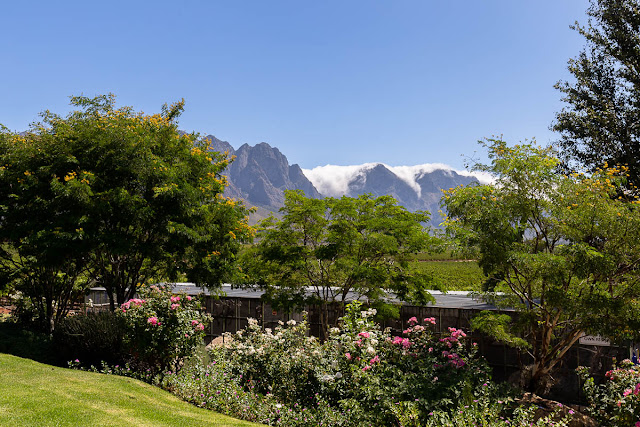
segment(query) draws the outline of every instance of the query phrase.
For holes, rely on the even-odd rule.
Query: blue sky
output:
[[[214,135],[236,146],[266,142],[279,148],[292,162],[307,168],[328,164],[345,165],[380,161],[395,166],[439,162],[458,168],[479,149],[477,139],[502,134],[510,143],[534,137],[544,145],[558,137],[548,129],[556,113],[564,106],[553,83],[570,77],[566,69],[568,59],[577,55],[585,41],[569,27],[575,20],[585,23],[588,0],[501,0],[415,1],[411,0],[235,1],[25,1],[3,2],[0,29],[0,123],[15,131],[25,130],[44,108],[62,114],[69,112],[68,95],[115,93],[120,104],[151,113],[159,111],[162,104],[185,98],[186,110],[180,120],[181,129]]]

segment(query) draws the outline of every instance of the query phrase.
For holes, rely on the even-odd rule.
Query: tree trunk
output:
[[[47,329],[49,334],[53,334],[55,327],[55,319],[54,306],[52,298],[48,297],[46,297],[46,317]]]
[[[326,301],[321,304],[320,311],[320,323],[321,323],[320,327],[321,337],[322,341],[326,341],[328,338],[328,305]]]

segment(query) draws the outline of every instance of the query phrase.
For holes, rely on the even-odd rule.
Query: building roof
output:
[[[483,310],[497,310],[495,306],[484,302],[473,296],[473,292],[461,291],[452,291],[444,293],[440,291],[429,291],[435,299],[435,303],[430,303],[426,306],[445,308],[453,308]],[[259,299],[264,293],[263,291],[251,289],[234,288],[229,284],[223,284],[218,292],[213,293],[228,298],[238,298]],[[206,296],[212,294],[209,290],[201,288],[193,283],[175,283],[172,284],[177,292],[183,292],[189,295],[198,295],[204,293]],[[361,299],[358,294],[350,291],[345,300],[350,301]],[[399,300],[391,296],[390,300],[396,302],[400,303]]]

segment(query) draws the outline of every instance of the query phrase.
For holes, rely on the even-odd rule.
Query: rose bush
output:
[[[200,303],[198,299],[185,294],[173,294],[169,286],[153,286],[141,287],[139,291],[139,298],[132,299],[121,305],[118,311],[124,322],[126,333],[124,342],[131,359],[129,363],[132,368],[141,371],[162,372],[170,369],[174,370],[178,368],[184,358],[191,355],[196,347],[203,342],[205,326],[211,319],[200,310]]]
[[[600,384],[596,384],[594,378],[590,377],[586,367],[578,367],[577,372],[584,384],[583,389],[590,405],[589,409],[590,415],[602,425],[619,426],[640,426],[640,366],[633,364],[630,360],[626,359],[605,374],[604,381]]]
[[[450,410],[460,403],[471,403],[479,393],[485,393],[489,383],[488,366],[475,356],[475,346],[468,342],[465,332],[453,328],[439,338],[433,333],[435,319],[429,318],[422,321],[412,318],[402,336],[392,336],[388,330],[382,330],[374,321],[375,309],[363,310],[361,303],[355,302],[347,306],[339,328],[331,328],[326,343],[309,336],[308,323],[291,321],[272,330],[261,328],[255,320],[251,320],[247,328],[236,333],[228,346],[214,350],[215,356],[225,361],[232,375],[245,390],[264,395],[271,395],[283,404],[314,409],[326,405],[332,412],[349,414],[349,419],[357,425],[386,425],[407,424],[407,419],[426,424],[434,410]]]

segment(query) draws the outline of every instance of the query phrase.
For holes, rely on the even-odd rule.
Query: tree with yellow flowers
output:
[[[253,230],[247,223],[247,209],[241,204],[222,196],[226,183],[222,173],[230,159],[209,149],[207,140],[177,131],[177,119],[183,109],[183,101],[163,108],[160,114],[148,115],[128,107],[116,108],[113,94],[92,98],[71,96],[71,105],[78,108],[63,118],[47,111],[42,114],[42,121],[20,136],[3,130],[0,147],[0,232],[2,269],[4,277],[30,298],[42,323],[51,331],[79,289],[89,285],[106,287],[113,308],[131,298],[140,284],[163,280],[188,279],[209,287],[214,287],[232,276],[235,270],[233,260],[242,242],[251,238]]]
[[[502,140],[484,141],[491,161],[489,165],[477,165],[476,169],[491,173],[496,180],[491,184],[460,187],[445,192],[442,202],[448,213],[445,223],[447,231],[464,247],[477,249],[479,256],[479,263],[488,277],[485,297],[501,306],[514,307],[519,314],[515,318],[486,311],[474,319],[473,326],[521,350],[530,356],[531,363],[525,371],[530,390],[544,392],[551,384],[552,372],[583,333],[599,334],[618,340],[637,338],[632,331],[639,331],[640,310],[640,204],[625,199],[625,168],[605,166],[589,175],[576,174],[564,175],[557,173],[558,160],[551,149],[528,144],[510,147]]]

